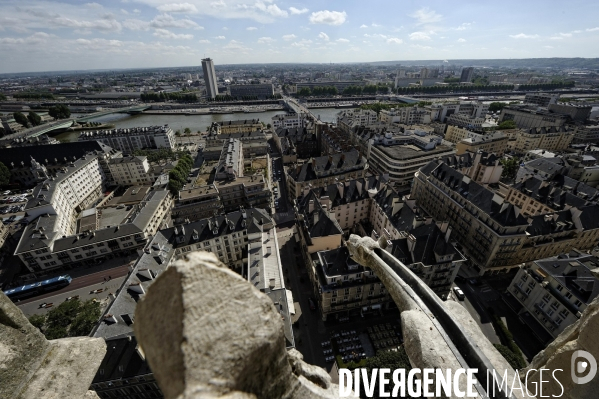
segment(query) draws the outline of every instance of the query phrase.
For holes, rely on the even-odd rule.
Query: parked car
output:
[[[475,286],[480,284],[480,281],[476,278],[472,278],[468,280],[471,285],[475,285]]]
[[[316,310],[315,302],[314,302],[312,298],[309,298],[309,303],[310,309],[314,311],[315,310]]]
[[[453,287],[453,289],[454,293],[459,300],[463,300],[465,297],[464,292],[458,287]]]

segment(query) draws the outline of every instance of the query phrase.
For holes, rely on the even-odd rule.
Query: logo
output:
[[[597,373],[597,363],[595,358],[589,352],[582,350],[577,350],[572,354],[571,361],[571,375],[572,379],[575,384],[585,384],[589,382],[594,378]],[[582,376],[582,375],[586,373],[586,376]]]

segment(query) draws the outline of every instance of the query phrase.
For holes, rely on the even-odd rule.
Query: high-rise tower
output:
[[[207,97],[213,99],[218,95],[218,89],[217,80],[215,72],[213,60],[209,58],[206,58],[202,60],[203,75],[206,87]]]

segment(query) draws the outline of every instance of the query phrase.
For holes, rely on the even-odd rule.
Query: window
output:
[[[577,301],[574,303],[576,307],[580,307],[582,304],[583,303],[579,300],[575,300]]]
[[[558,285],[557,289],[560,293],[563,289],[563,286],[562,285]]]
[[[542,299],[544,300],[542,301],[548,302],[550,302],[548,301],[552,298],[551,297],[549,294],[545,294]]]
[[[551,308],[555,310],[557,310],[559,307],[559,303],[557,301],[553,301],[552,305],[551,303]]]
[[[571,299],[572,298],[572,294],[569,292],[568,291],[565,295],[565,296],[567,299]]]

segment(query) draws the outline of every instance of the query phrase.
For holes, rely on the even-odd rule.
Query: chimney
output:
[[[407,239],[407,243],[408,249],[412,254],[414,250],[416,243],[416,238],[411,234],[410,234]]]
[[[319,219],[319,212],[314,212],[313,215],[313,225],[316,225],[318,223]]]
[[[309,200],[308,212],[310,213],[314,211],[314,200]]]

